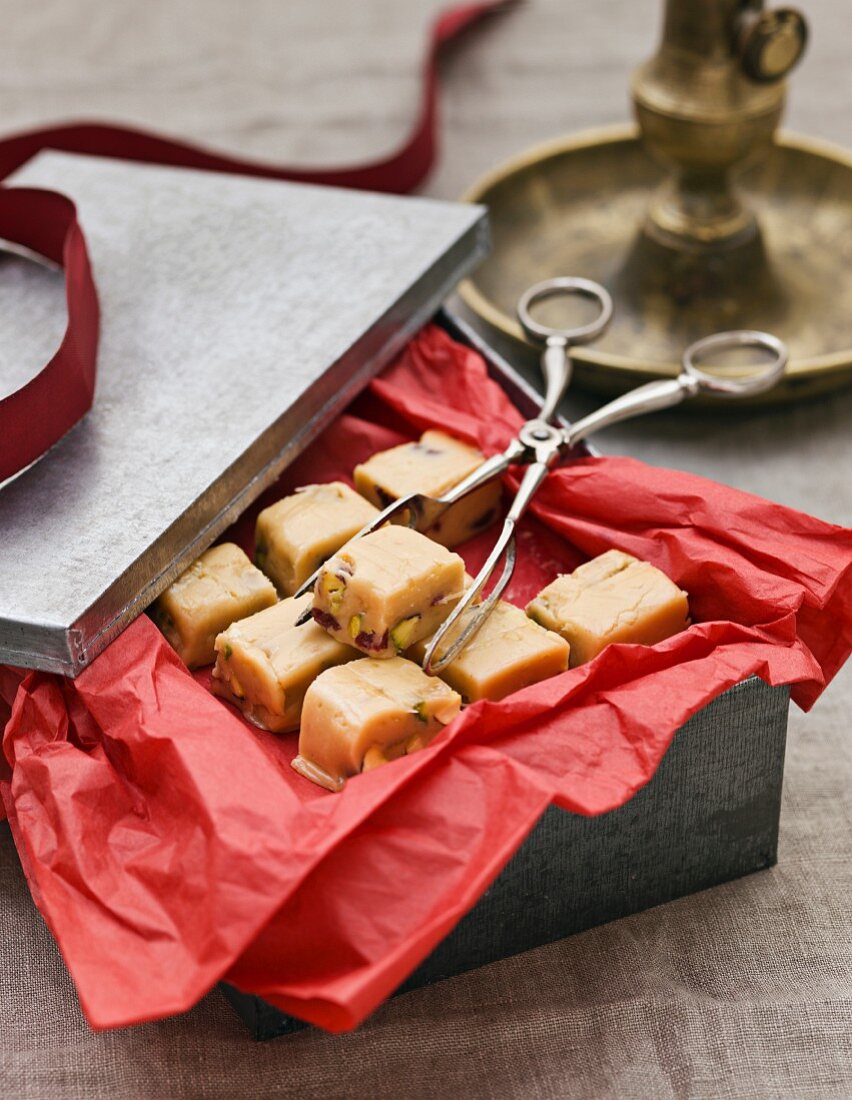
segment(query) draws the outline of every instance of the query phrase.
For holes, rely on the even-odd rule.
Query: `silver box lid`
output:
[[[237,516],[396,353],[487,249],[486,218],[480,207],[125,163],[49,152],[39,155],[8,182],[59,189],[78,203],[102,302],[102,331],[95,405],[87,417],[41,460],[0,487],[0,662],[76,675]],[[56,293],[7,263],[14,276],[0,279],[0,395],[21,384],[22,363],[44,360],[45,298],[55,306]]]

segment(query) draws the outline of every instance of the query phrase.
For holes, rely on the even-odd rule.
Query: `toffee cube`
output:
[[[289,598],[232,625],[215,639],[216,659],[211,687],[214,693],[237,706],[248,720],[259,727],[274,732],[283,732],[298,728],[304,696],[311,683],[325,670],[359,657],[358,651],[337,641],[312,621],[297,628],[296,619],[311,603],[311,594],[297,598]]]
[[[416,531],[402,526],[386,526],[353,542],[326,562],[319,574],[314,593],[312,613],[315,620],[339,641],[354,646],[370,656],[388,658],[399,654],[421,638],[433,633],[448,616],[465,589],[465,569],[461,557]]]
[[[688,596],[657,568],[618,550],[610,550],[577,568],[573,573],[560,576],[540,592],[528,605],[527,614],[537,623],[560,634],[571,646],[571,667],[584,663],[598,655],[606,645],[613,643],[655,644],[686,628],[689,624]]]
[[[255,538],[255,562],[274,583],[282,595],[289,596],[332,554],[338,550],[376,516],[378,510],[346,484],[340,481],[306,486],[261,511],[257,518]]]
[[[437,675],[461,694],[466,703],[485,699],[497,701],[525,687],[565,671],[569,663],[569,645],[561,636],[535,623],[520,608],[499,600],[482,626],[458,656]],[[430,639],[424,639],[414,645],[408,655],[422,663]]]
[[[381,765],[424,747],[458,714],[461,702],[459,695],[439,679],[427,676],[415,663],[398,657],[385,660],[366,658],[323,672],[309,688],[304,699],[298,756],[292,762],[295,769],[306,778],[332,791],[339,791],[348,777]]]
[[[442,432],[431,430],[424,433],[419,441],[404,444],[376,454],[355,468],[353,477],[357,490],[380,509],[398,499],[416,492],[436,497],[455,486],[482,464],[485,458],[479,450]],[[450,548],[472,537],[488,527],[499,518],[502,492],[498,479],[481,487],[452,506],[433,527],[425,532],[430,538]]]
[[[190,669],[213,662],[215,637],[237,620],[251,615],[277,602],[275,587],[235,544],[226,543],[207,549],[154,603],[151,616]]]

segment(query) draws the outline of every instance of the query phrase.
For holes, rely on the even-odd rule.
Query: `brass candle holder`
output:
[[[852,155],[827,144],[775,132],[784,107],[785,77],[804,51],[807,33],[802,15],[792,10],[767,11],[759,0],[667,0],[661,48],[634,76],[632,88],[637,124],[576,135],[529,150],[478,181],[464,197],[490,207],[494,247],[490,257],[460,289],[461,300],[498,347],[515,355],[527,346],[515,316],[515,302],[531,283],[558,274],[582,275],[607,285],[616,300],[616,315],[607,336],[593,347],[576,350],[577,383],[600,392],[616,392],[647,378],[677,374],[682,347],[709,333],[734,327],[770,330],[787,343],[792,355],[785,382],[760,401],[820,393],[852,380]]]

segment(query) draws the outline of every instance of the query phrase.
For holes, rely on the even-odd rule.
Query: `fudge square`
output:
[[[440,678],[461,694],[465,702],[474,702],[483,699],[497,701],[520,689],[565,671],[569,664],[569,644],[559,635],[533,622],[521,608],[499,600],[481,627],[455,660],[439,673]],[[424,639],[414,645],[408,655],[421,663],[430,639]]]
[[[261,511],[256,521],[255,544],[255,562],[274,583],[282,595],[291,596],[311,574],[332,554],[338,550],[378,514],[377,509],[342,481],[306,486]]]
[[[381,509],[400,498],[415,493],[436,497],[455,486],[483,463],[484,457],[480,451],[440,431],[430,430],[423,434],[419,442],[407,443],[376,454],[355,468],[353,477],[357,490]],[[426,534],[436,541],[450,548],[479,533],[496,520],[500,513],[501,485],[498,479],[487,484],[452,506]]]
[[[361,656],[358,651],[337,641],[311,620],[299,628],[295,624],[300,614],[311,604],[310,593],[298,598],[290,598],[235,623],[216,638],[216,659],[211,686],[212,692],[237,706],[248,720],[259,727],[274,732],[282,732],[298,728],[304,695],[310,684],[325,670]]]
[[[354,646],[370,656],[388,658],[395,656],[423,637],[434,633],[460,599],[465,587],[465,568],[461,557],[416,531],[406,527],[389,525],[354,541],[327,561],[320,572],[315,587],[312,610],[313,618],[340,642]]]
[[[573,573],[560,576],[540,592],[527,606],[527,614],[537,623],[560,634],[571,645],[570,663],[573,668],[595,657],[610,643],[655,644],[686,628],[690,622],[687,597],[665,574],[650,564],[617,550],[610,550],[577,568]]]
[[[367,657],[323,672],[308,689],[304,700],[298,755],[291,764],[303,776],[332,791],[339,791],[348,777],[373,768],[424,747],[458,714],[461,701],[459,695],[439,679],[428,676],[411,661],[399,657],[382,660]]]
[[[225,543],[206,550],[154,603],[151,616],[190,669],[213,662],[215,637],[237,620],[251,615],[278,602],[274,586],[235,544]]]

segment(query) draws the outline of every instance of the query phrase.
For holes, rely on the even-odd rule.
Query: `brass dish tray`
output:
[[[716,330],[745,327],[769,330],[788,343],[792,354],[786,382],[755,402],[785,400],[822,393],[852,381],[852,153],[826,143],[783,133],[764,160],[739,175],[739,189],[756,213],[761,230],[751,247],[732,249],[692,264],[686,252],[675,266],[661,260],[655,242],[641,231],[650,202],[665,174],[643,147],[636,126],[620,126],[590,131],[534,147],[473,184],[463,198],[489,206],[493,240],[493,253],[460,288],[460,297],[487,337],[516,356],[533,355],[514,317],[515,302],[528,285],[555,274],[578,274],[604,283],[616,298],[615,318],[607,335],[593,346],[575,349],[576,383],[601,393],[615,393],[646,379],[677,373],[682,349],[693,340]]]

